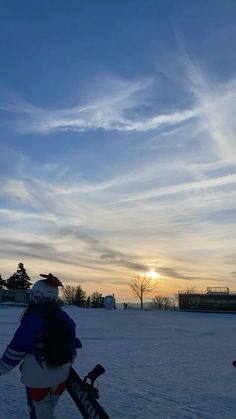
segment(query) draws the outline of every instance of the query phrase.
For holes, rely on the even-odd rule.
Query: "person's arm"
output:
[[[16,331],[10,343],[7,347],[0,360],[0,375],[7,373],[17,366],[23,359],[26,353],[34,349],[34,345],[36,336],[40,329],[42,323],[40,317],[33,315],[28,316],[30,317],[26,317]]]
[[[7,373],[21,362],[25,355],[25,352],[16,351],[11,348],[9,344],[0,360],[0,375],[6,374]]]

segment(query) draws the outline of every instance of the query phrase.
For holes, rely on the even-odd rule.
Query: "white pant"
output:
[[[26,388],[27,400],[29,415],[30,419],[55,419],[54,411],[58,401],[65,388],[65,383],[61,383],[61,384],[53,388],[54,387],[36,389],[34,388]]]

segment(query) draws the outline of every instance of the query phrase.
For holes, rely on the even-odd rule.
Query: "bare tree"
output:
[[[136,295],[139,299],[140,300],[141,308],[143,308],[143,300],[144,294],[145,294],[153,290],[156,286],[157,285],[153,278],[149,277],[145,275],[142,276],[135,274],[129,284],[131,288]]]
[[[196,293],[196,289],[193,287],[191,288],[189,287],[188,286],[184,292],[186,294],[195,294]]]
[[[172,311],[177,310],[177,306],[176,304],[175,297],[157,296],[155,296],[152,301],[152,302],[149,306],[150,309],[153,310],[164,311],[164,310],[168,311]]]
[[[85,307],[86,305],[86,294],[85,292],[80,285],[75,287],[76,286],[67,285],[63,287],[63,293],[64,295],[63,300],[64,300],[66,304],[70,304],[75,305],[81,307]]]
[[[75,297],[75,287],[74,287],[70,285],[65,285],[63,288],[63,300],[64,300],[66,304],[73,304]]]

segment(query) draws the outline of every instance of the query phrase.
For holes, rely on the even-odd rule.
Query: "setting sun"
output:
[[[152,279],[156,279],[161,276],[156,272],[153,270],[151,270],[147,272],[146,275],[146,276],[152,278]]]

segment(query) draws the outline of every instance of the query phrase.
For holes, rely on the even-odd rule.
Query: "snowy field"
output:
[[[83,376],[98,363],[103,364],[107,372],[99,378],[100,401],[112,418],[138,418],[142,419],[167,418],[179,418],[228,419],[236,418],[236,370],[231,363],[236,357],[236,315],[230,314],[185,313],[173,312],[152,312],[136,310],[118,310],[111,312],[103,310],[90,310],[69,307],[64,308],[76,322],[78,335],[83,343],[83,348],[79,350],[75,367]],[[7,375],[0,377],[0,419],[26,419],[24,387],[20,382],[20,374],[17,367]],[[5,307],[0,306],[0,349],[2,353],[17,326],[23,308]],[[67,393],[64,393],[57,407],[57,419],[76,419],[81,417]]]

